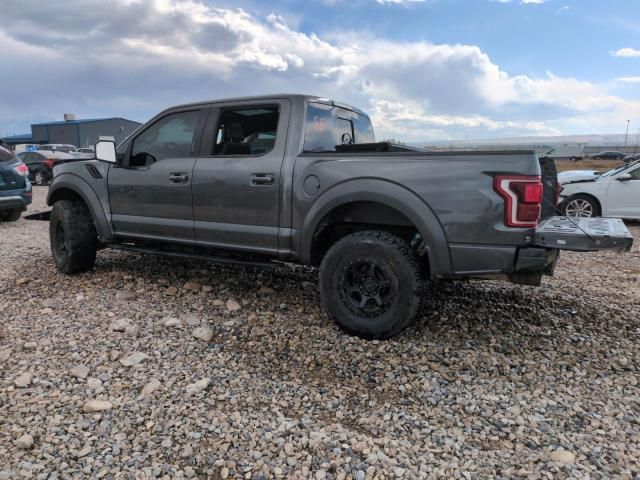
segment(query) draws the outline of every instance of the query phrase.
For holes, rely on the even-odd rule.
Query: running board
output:
[[[139,246],[123,244],[108,244],[109,248],[137,253],[158,255],[176,258],[201,260],[213,263],[224,264],[229,264],[269,268],[276,268],[281,265],[281,262],[266,260],[253,260],[221,256],[163,250]]]

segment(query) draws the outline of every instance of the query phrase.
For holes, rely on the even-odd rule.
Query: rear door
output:
[[[634,168],[623,172],[610,179],[607,191],[606,208],[606,216],[615,216],[625,218],[640,218],[640,164]],[[631,179],[622,181],[618,179],[625,174],[631,175]]]
[[[282,185],[281,170],[283,163],[290,111],[290,102],[284,98],[257,102],[241,102],[217,105],[212,110],[206,125],[202,150],[195,167],[193,181],[194,219],[196,244],[217,248],[266,253],[276,253],[278,249],[279,217]]]
[[[177,242],[189,244],[194,243],[192,192],[192,175],[203,127],[209,107],[200,106],[172,110],[164,114],[140,132],[130,141],[122,164],[110,167],[108,184],[112,221],[116,234],[123,237]]]

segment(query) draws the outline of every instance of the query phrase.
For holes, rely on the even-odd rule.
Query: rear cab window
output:
[[[376,142],[370,118],[365,115],[339,106],[313,102],[308,102],[305,125],[305,135],[303,151],[307,153],[318,152],[335,152],[337,145],[371,143]]]

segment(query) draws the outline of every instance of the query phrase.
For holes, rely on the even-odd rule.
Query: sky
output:
[[[0,134],[28,133],[33,122],[62,119],[63,113],[75,113],[78,118],[122,117],[143,122],[161,110],[174,104],[236,96],[282,93],[307,93],[350,103],[370,113],[377,137],[409,141],[454,140],[520,136],[624,133],[629,119],[631,133],[640,128],[640,0],[238,0],[233,2],[208,0],[2,0],[0,27]]]

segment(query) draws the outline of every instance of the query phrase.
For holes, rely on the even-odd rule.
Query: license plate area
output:
[[[621,219],[615,218],[580,218],[572,219],[556,216],[542,221],[535,230],[532,245],[562,250],[581,251],[592,251],[605,250],[628,251],[633,243],[633,237]]]

